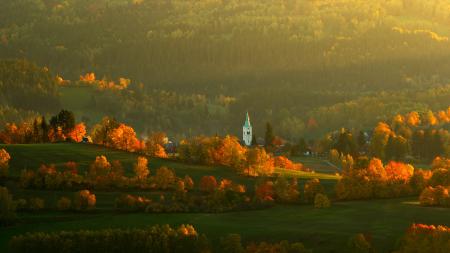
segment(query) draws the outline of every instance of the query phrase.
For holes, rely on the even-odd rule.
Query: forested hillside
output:
[[[25,58],[70,82],[62,82],[58,90],[61,107],[77,111],[77,115],[89,124],[99,120],[99,115],[110,115],[135,126],[141,132],[161,130],[180,135],[239,133],[246,109],[250,111],[257,135],[262,136],[265,122],[271,121],[277,134],[288,139],[297,139],[303,136],[317,136],[340,127],[370,129],[375,122],[397,114],[416,110],[422,113],[447,108],[450,100],[450,41],[450,0],[374,0],[370,1],[356,0],[283,0],[207,0],[203,1],[187,0],[18,0],[1,2],[2,17],[0,21],[0,54],[2,58]],[[122,89],[100,88],[79,81],[81,75],[96,73],[96,81],[130,79],[127,86]],[[0,120],[10,120],[31,112],[11,100],[6,100],[0,109]],[[2,86],[9,85],[7,74],[1,72]],[[46,91],[50,102],[55,97],[53,89]],[[56,110],[40,108],[39,112]]]

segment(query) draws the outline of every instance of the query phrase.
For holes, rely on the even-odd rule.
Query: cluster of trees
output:
[[[52,117],[48,123],[44,116],[37,117],[31,120],[24,121],[17,125],[14,123],[7,123],[4,128],[0,133],[0,142],[8,144],[25,143],[36,143],[59,142],[70,140],[76,142],[81,142],[86,134],[86,127],[84,123],[75,123],[75,116],[72,112],[65,110],[61,110],[58,114]]]
[[[450,197],[449,193],[450,187],[450,159],[437,157],[432,164],[432,175],[430,178],[428,185],[421,193],[419,197],[420,204],[424,206],[435,206],[450,207]]]
[[[177,182],[172,195],[160,195],[159,199],[153,199],[142,196],[136,196],[128,194],[119,197],[116,201],[116,206],[119,210],[136,211],[143,211],[153,213],[157,213],[162,212],[166,213],[179,212],[221,212],[235,210],[245,210],[263,207],[260,203],[251,202],[250,196],[246,195],[246,188],[242,185],[233,183],[230,179],[222,179],[219,183],[214,176],[205,176],[201,178],[198,187],[194,190],[194,186],[193,181],[189,178],[186,180]]]
[[[439,225],[439,226],[420,224],[413,224],[408,230],[405,236],[400,242],[400,248],[393,252],[398,253],[428,252],[446,252],[450,251],[450,244],[448,243],[450,239],[450,228],[445,226]]]
[[[433,187],[430,186],[424,189],[420,195],[419,200],[421,205],[426,206],[433,206],[450,207],[450,196],[449,194],[450,186],[445,187],[440,185],[436,187]]]
[[[303,190],[303,194],[300,193],[300,188],[296,178],[292,178],[289,180],[284,177],[279,177],[274,180],[270,179],[260,179],[255,186],[255,196],[256,200],[264,202],[271,202],[275,201],[281,203],[313,203],[318,208],[329,207],[330,203],[329,199],[325,194],[324,188],[321,184],[319,179],[311,179],[304,183]]]
[[[41,143],[71,141],[76,142],[86,141],[101,145],[127,151],[144,153],[150,156],[163,158],[167,157],[164,147],[168,139],[164,132],[155,132],[150,134],[146,140],[139,140],[135,131],[132,127],[108,117],[103,118],[100,122],[92,127],[90,139],[87,135],[87,129],[84,123],[76,123],[74,113],[66,110],[61,110],[58,114],[53,116],[48,123],[44,116],[34,118],[34,120],[24,121],[18,125],[14,123],[7,123],[2,131],[0,131],[0,142],[8,144],[23,143]]]
[[[208,252],[210,247],[207,238],[203,235],[199,235],[193,227],[189,225],[182,225],[177,228],[172,228],[167,225],[162,226],[155,226],[143,229],[129,229],[125,230],[115,229],[91,231],[87,230],[83,231],[48,233],[30,233],[13,237],[10,242],[10,248],[11,252],[19,253],[28,252],[61,252],[61,248],[66,252],[143,252],[186,252],[186,248],[191,252]],[[66,243],[69,241],[73,243]]]
[[[412,195],[420,193],[426,186],[431,175],[430,171],[416,170],[412,165],[399,162],[392,161],[385,165],[380,159],[375,158],[369,159],[366,157],[360,157],[354,162],[352,156],[348,156],[343,161],[343,169],[342,177],[336,185],[336,194],[338,199],[359,199],[386,198]]]
[[[235,169],[238,173],[251,176],[266,175],[271,175],[274,171],[276,167],[294,170],[302,170],[304,166],[292,162],[288,158],[281,156],[275,158],[263,148],[259,147],[254,147],[248,148],[241,146],[237,138],[228,135],[222,138],[217,136],[211,137],[201,136],[182,141],[178,148],[179,159],[186,162],[210,165],[219,165],[228,166]]]
[[[400,162],[391,161],[384,166],[380,159],[374,158],[370,160],[366,157],[359,157],[355,163],[351,156],[347,156],[341,161],[344,168],[343,174],[336,187],[336,194],[339,199],[359,199],[382,198],[395,197],[413,195],[420,195],[420,201],[422,205],[431,206],[439,205],[448,206],[449,197],[448,190],[448,186],[450,186],[450,160],[445,158],[438,157],[433,160],[431,170],[416,170],[412,165]]]
[[[428,111],[422,114],[415,111],[403,115],[399,114],[395,116],[387,123],[383,122],[379,122],[371,133],[351,131],[344,129],[332,136],[328,136],[329,140],[322,143],[333,149],[330,152],[331,160],[338,163],[339,157],[350,155],[357,157],[362,154],[368,154],[386,161],[402,161],[415,159],[421,161],[425,160],[430,161],[438,156],[445,156],[450,154],[450,134],[447,129],[450,124],[450,108],[436,112]]]

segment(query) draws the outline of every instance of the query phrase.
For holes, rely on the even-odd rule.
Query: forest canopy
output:
[[[0,22],[0,55],[5,59],[28,59],[71,83],[60,89],[63,106],[76,111],[88,124],[99,120],[99,115],[107,114],[134,125],[140,132],[164,130],[182,135],[239,133],[245,111],[250,111],[257,135],[262,135],[265,122],[271,121],[279,135],[289,139],[297,139],[303,136],[316,136],[340,127],[371,128],[374,122],[413,110],[423,112],[448,108],[450,71],[449,43],[450,3],[445,0],[424,1],[420,0],[349,0],[329,1],[221,0],[196,1],[192,0],[19,0],[0,2],[4,14]],[[96,73],[97,81],[127,79],[132,81],[122,90],[67,88],[87,73]],[[48,103],[55,98],[54,88],[47,87]],[[9,99],[6,105],[23,111],[30,108],[19,108]],[[77,103],[66,102],[65,97],[76,97]],[[8,78],[1,72],[1,80]]]

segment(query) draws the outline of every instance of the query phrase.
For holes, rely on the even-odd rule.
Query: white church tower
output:
[[[243,140],[246,146],[251,146],[252,142],[252,127],[250,121],[249,115],[247,111],[246,117],[245,124],[244,122],[243,129]]]

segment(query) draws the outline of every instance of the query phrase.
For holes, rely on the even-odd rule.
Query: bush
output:
[[[400,243],[400,247],[398,251],[395,251],[395,253],[404,253],[427,252],[450,252],[450,228],[445,226],[438,226],[418,224],[413,224],[408,230],[408,231]]]
[[[319,179],[312,179],[308,181],[307,181],[304,186],[304,198],[307,203],[313,203],[314,199],[315,201],[315,196],[320,193],[324,193],[325,191],[322,185],[321,184]]]
[[[93,193],[92,195],[89,190],[83,190],[76,193],[75,194],[73,202],[73,206],[75,210],[90,210],[95,208],[96,201],[96,197]]]
[[[58,200],[57,205],[57,209],[61,211],[66,211],[71,209],[72,202],[69,198],[65,197],[62,197]]]
[[[42,252],[49,253],[59,252],[72,253],[84,252],[107,253],[140,252],[164,252],[179,253],[186,252],[191,253],[210,252],[207,239],[204,235],[198,235],[194,228],[188,225],[183,225],[176,229],[166,226],[156,226],[145,229],[126,229],[128,230],[114,229],[90,231],[86,230],[82,231],[68,232],[64,231],[55,233],[30,233],[13,237],[10,242],[10,248],[12,253]]]
[[[31,211],[38,211],[44,209],[45,205],[45,203],[43,199],[39,198],[30,198],[28,202],[28,209]]]
[[[16,210],[19,211],[27,210],[28,206],[27,204],[28,204],[27,200],[21,198],[16,201]]]
[[[174,171],[166,167],[162,167],[158,169],[157,169],[154,177],[153,178],[154,183],[155,183],[157,188],[164,190],[168,189],[170,187],[174,184],[176,180],[176,176]]]
[[[3,177],[7,177],[8,175],[9,161],[11,158],[8,152],[4,149],[0,149],[0,178]]]
[[[10,225],[14,223],[16,219],[16,213],[15,215],[16,206],[15,201],[14,203],[13,198],[6,187],[0,187],[0,224],[1,226]]]
[[[421,205],[424,206],[437,206],[450,207],[450,200],[449,189],[450,187],[448,187],[438,186],[434,188],[432,187],[428,187],[424,189],[420,195],[419,200]]]
[[[238,234],[230,234],[225,237],[220,238],[220,252],[225,253],[244,253],[245,251],[242,245],[241,240],[241,236]]]
[[[151,205],[151,200],[147,198],[139,196],[135,196],[127,194],[125,194],[116,199],[116,208],[121,209],[141,210],[145,210],[150,203]]]
[[[216,178],[213,176],[203,176],[200,181],[199,185],[200,191],[204,192],[208,192],[210,193],[214,191],[217,188],[218,184]]]
[[[282,242],[272,244],[264,242],[262,242],[258,244],[253,243],[247,246],[246,248],[246,252],[249,253],[276,252],[280,252],[299,253],[311,253],[312,251],[305,248],[303,244],[301,243],[290,243],[286,241],[280,241]]]
[[[314,207],[317,208],[329,208],[331,205],[331,203],[329,199],[326,195],[322,194],[318,193],[320,194],[316,194],[314,201]]]
[[[356,234],[356,235],[350,238],[348,242],[348,247],[351,253],[370,253],[374,252],[374,251],[370,243],[367,239],[365,235],[361,234]]]

